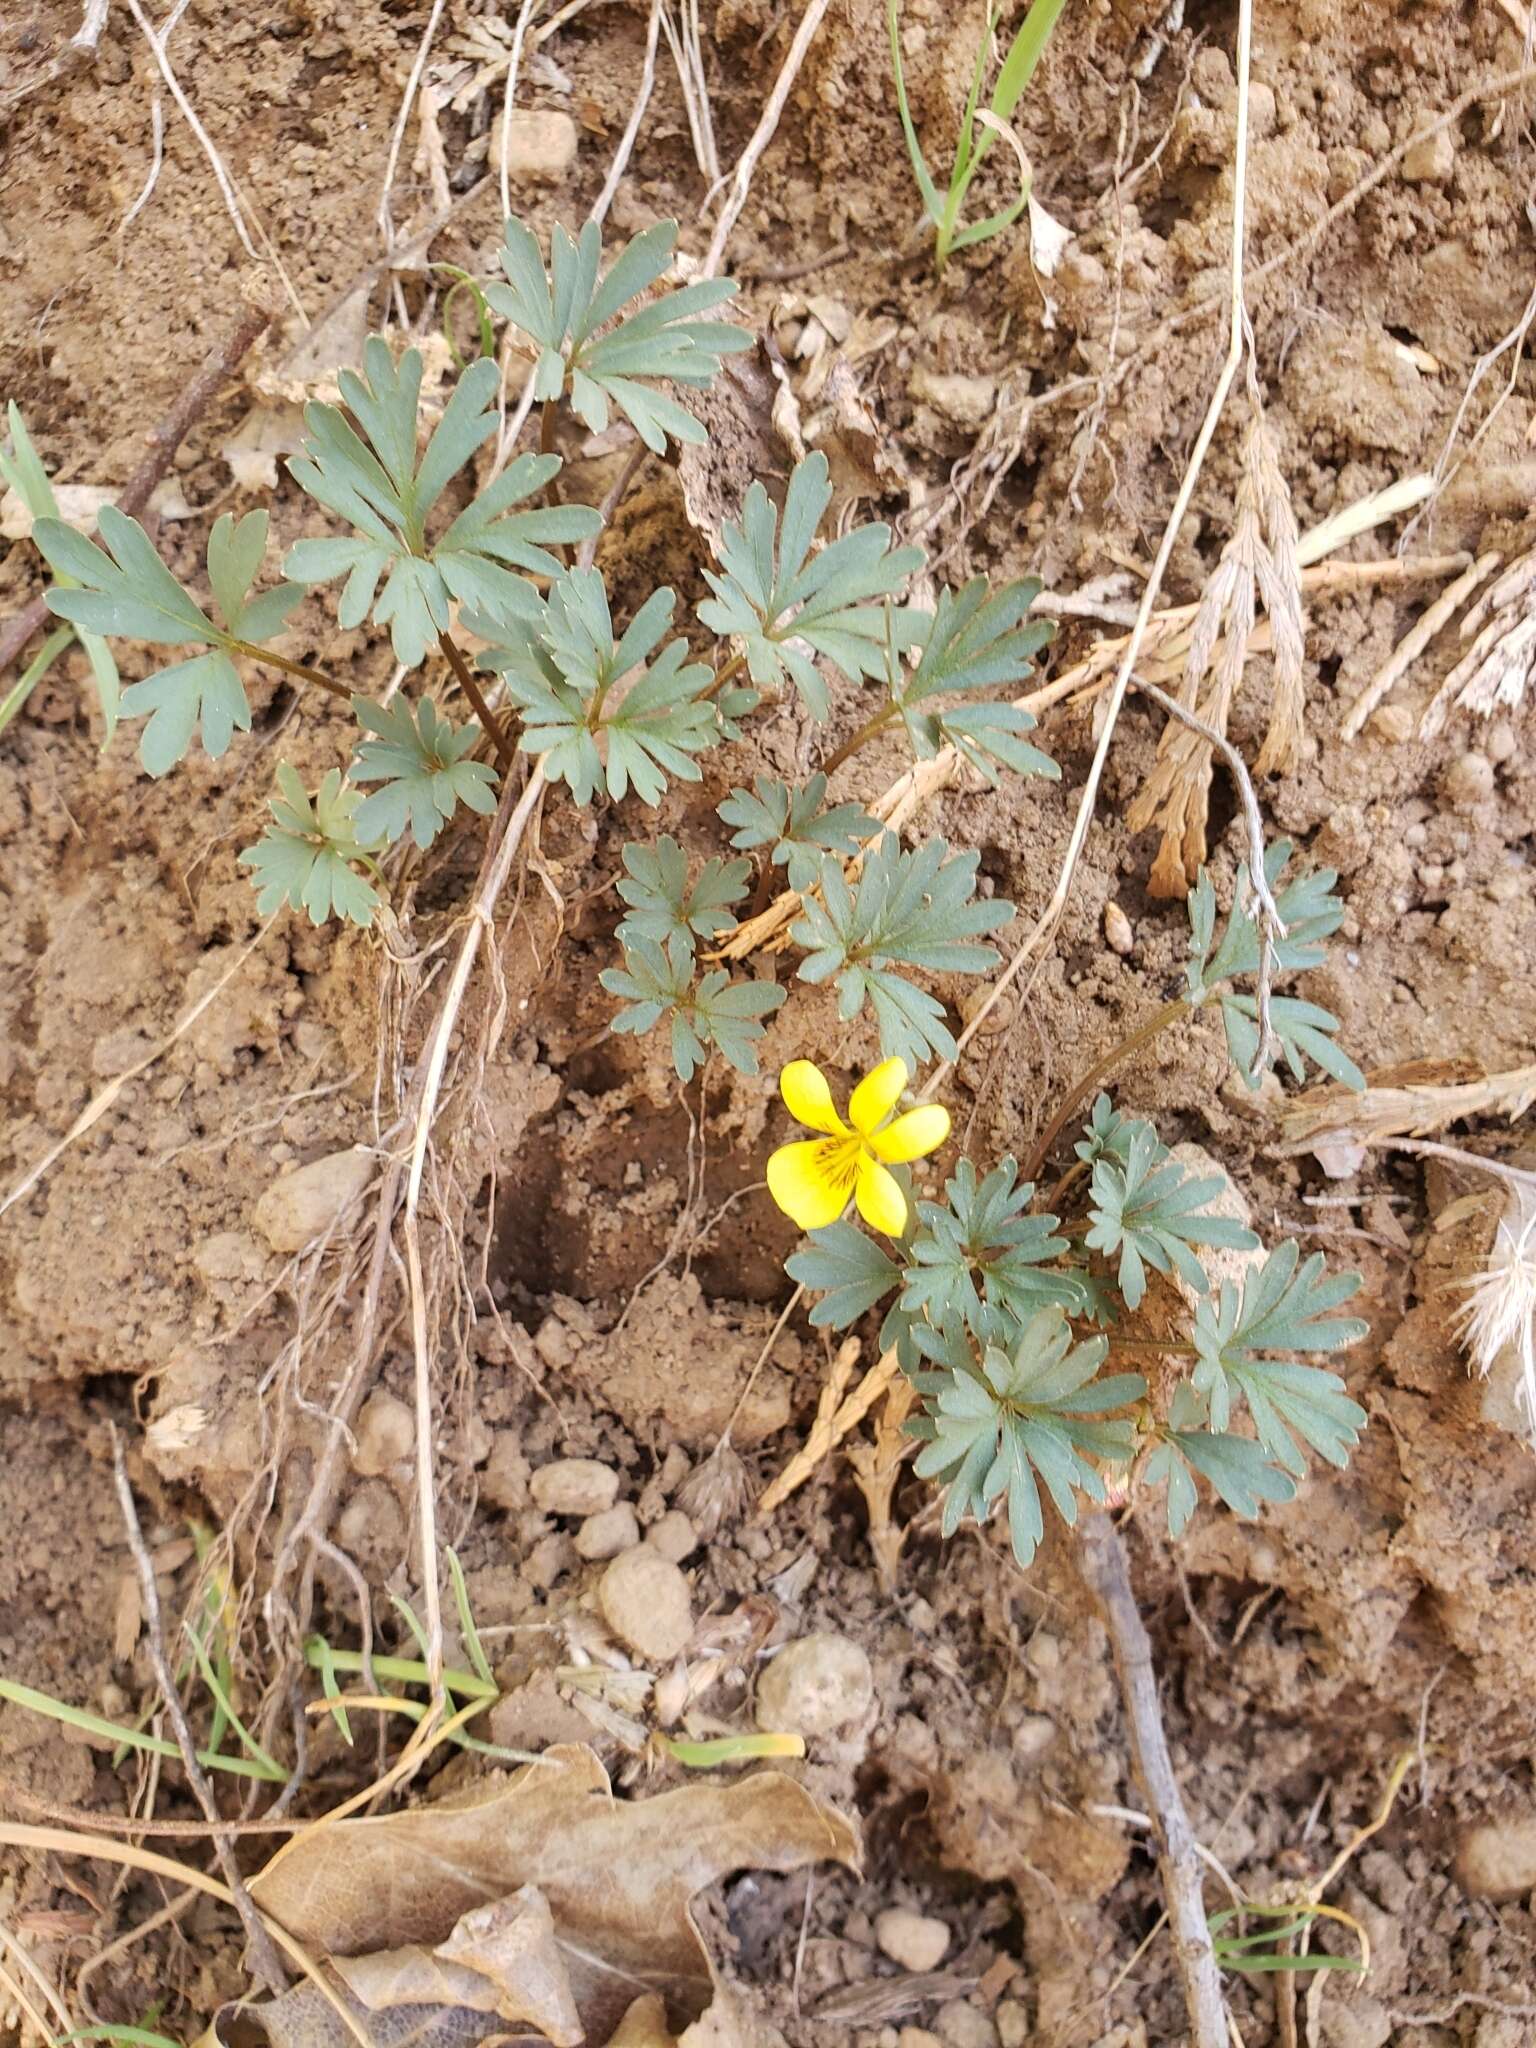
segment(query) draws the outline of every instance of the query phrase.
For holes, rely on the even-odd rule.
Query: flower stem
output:
[[[1032,1150],[1022,1172],[1022,1180],[1031,1183],[1035,1181],[1056,1139],[1065,1125],[1103,1080],[1125,1059],[1151,1042],[1170,1024],[1189,1011],[1189,1003],[1181,996],[1164,1005],[1135,1030],[1117,1042],[1083,1074],[1069,1091]]]
[[[439,646],[453,670],[461,688],[471,704],[484,730],[490,739],[503,771],[510,771],[516,756],[500,724],[493,715],[476,679],[462,653],[445,630],[438,634]]]
[[[262,646],[237,639],[229,643],[232,650],[269,665],[321,689],[350,704],[353,693],[341,682],[306,664],[294,661]]]
[[[739,653],[731,656],[715,674],[712,681],[700,694],[700,701],[713,700],[722,688],[738,674],[745,666],[745,656]]]
[[[866,742],[887,726],[896,716],[895,707],[888,703],[836,749],[832,755],[822,766],[822,771],[828,778],[858,752]]]

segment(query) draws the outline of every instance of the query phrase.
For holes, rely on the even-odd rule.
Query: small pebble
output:
[[[1444,183],[1455,168],[1456,151],[1450,130],[1442,127],[1436,132],[1418,139],[1412,143],[1402,159],[1401,174],[1408,182]]]
[[[480,1481],[480,1498],[487,1505],[508,1512],[519,1512],[528,1506],[530,1468],[515,1432],[502,1432],[494,1438]]]
[[[558,110],[513,110],[507,148],[507,169],[510,178],[539,182],[553,182],[562,178],[574,164],[577,152],[577,128],[570,115]],[[499,115],[492,125],[488,157],[489,165],[495,169],[500,164],[502,125]]]
[[[599,1603],[606,1623],[620,1641],[653,1666],[665,1665],[686,1648],[693,1631],[691,1596],[687,1580],[677,1566],[643,1544],[623,1552],[608,1565],[599,1586]]]
[[[1015,1755],[1023,1763],[1033,1763],[1042,1758],[1055,1742],[1057,1734],[1055,1723],[1046,1715],[1030,1714],[1022,1718],[1013,1734],[1013,1747]]]
[[[1028,2014],[1025,2007],[1016,2000],[1006,1998],[996,2007],[995,2018],[1001,2048],[1026,2048],[1029,2034]]]
[[[910,376],[910,391],[915,400],[930,405],[962,428],[979,429],[989,418],[996,404],[998,385],[993,377],[939,372],[920,366]]]
[[[922,1973],[938,1969],[950,1946],[950,1930],[945,1922],[904,1907],[892,1907],[879,1912],[874,1923],[875,1940],[882,1953],[905,1970]]]
[[[599,1513],[615,1504],[619,1487],[619,1475],[611,1468],[591,1459],[573,1458],[558,1460],[544,1466],[532,1475],[529,1492],[534,1502],[544,1513],[585,1517]]]
[[[1442,780],[1443,794],[1458,808],[1471,808],[1489,799],[1494,794],[1495,780],[1492,762],[1482,752],[1469,751],[1459,757],[1446,771]]]
[[[757,1681],[756,1718],[760,1731],[798,1733],[807,1737],[826,1736],[864,1717],[873,1700],[874,1686],[869,1657],[860,1645],[833,1633],[816,1633],[791,1642],[765,1668]]]
[[[604,1561],[615,1558],[636,1545],[640,1539],[639,1527],[633,1507],[626,1501],[584,1519],[575,1537],[575,1549],[580,1557],[589,1561]]]
[[[1412,715],[1403,707],[1389,704],[1379,707],[1370,720],[1371,728],[1381,739],[1392,744],[1399,744],[1409,739],[1413,729]]]
[[[667,1511],[646,1533],[646,1543],[670,1562],[680,1565],[698,1546],[698,1537],[688,1516],[680,1510],[672,1509]]]
[[[336,1226],[345,1211],[360,1197],[378,1169],[373,1153],[355,1147],[322,1157],[277,1178],[258,1199],[251,1217],[255,1228],[278,1252],[297,1252]]]
[[[355,1471],[365,1477],[380,1476],[410,1456],[415,1445],[415,1426],[413,1412],[406,1403],[386,1390],[378,1389],[369,1398],[358,1417],[353,1465]]]
[[[935,2017],[935,2030],[946,2048],[1000,2048],[998,2031],[991,2017],[978,2007],[963,2000],[955,2000],[941,2007]]]
[[[1473,1827],[1464,1838],[1456,1860],[1456,1873],[1464,1890],[1472,1896],[1500,1901],[1515,1899],[1536,1889],[1536,1816],[1519,1814]]]
[[[1134,945],[1134,931],[1124,912],[1117,903],[1111,901],[1106,903],[1104,911],[1104,929],[1106,942],[1115,953],[1125,957],[1131,953]]]
[[[1496,765],[1501,765],[1514,757],[1518,750],[1518,737],[1512,724],[1506,720],[1499,720],[1489,727],[1484,743],[1484,751],[1490,761]]]
[[[897,2037],[897,2048],[945,2048],[939,2037],[926,2028],[914,2025],[909,2025],[901,2028]]]

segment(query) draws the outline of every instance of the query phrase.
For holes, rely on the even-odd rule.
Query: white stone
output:
[[[403,1401],[385,1389],[378,1389],[369,1398],[358,1417],[353,1465],[355,1471],[364,1478],[381,1476],[412,1455],[415,1444],[415,1423],[412,1409]]]
[[[921,1973],[937,1970],[950,1946],[950,1929],[944,1921],[904,1907],[891,1907],[879,1913],[874,1922],[875,1940],[882,1953],[905,1970]]]
[[[913,398],[932,407],[958,425],[970,429],[979,429],[993,413],[997,398],[997,381],[993,377],[938,372],[920,366],[911,375],[910,388]]]
[[[529,1488],[533,1501],[544,1513],[585,1517],[601,1512],[614,1504],[619,1490],[619,1475],[615,1470],[593,1459],[572,1458],[554,1461],[533,1473]]]
[[[860,1645],[832,1633],[817,1633],[793,1641],[772,1660],[758,1678],[756,1704],[757,1727],[766,1732],[798,1733],[807,1737],[826,1736],[864,1717],[874,1697],[873,1675],[868,1656]]]
[[[690,1589],[680,1568],[641,1544],[619,1555],[608,1566],[599,1585],[599,1602],[605,1622],[619,1640],[654,1667],[665,1665],[686,1648],[694,1630]]]
[[[514,110],[508,135],[507,166],[510,179],[537,182],[558,182],[573,167],[577,152],[577,128],[571,116],[556,110]],[[498,173],[501,156],[502,119],[499,115],[492,125],[487,166]]]
[[[1448,128],[1440,128],[1437,132],[1417,139],[1410,146],[1402,159],[1402,175],[1408,182],[1424,182],[1443,183],[1449,178],[1455,166],[1456,156],[1455,144]]]
[[[676,1508],[666,1512],[646,1533],[645,1540],[649,1546],[671,1562],[680,1564],[698,1547],[698,1536],[688,1515]]]
[[[252,1218],[255,1229],[280,1253],[299,1252],[334,1226],[352,1204],[356,1202],[375,1174],[376,1162],[372,1152],[355,1148],[330,1154],[278,1177],[257,1200]]]
[[[1499,1901],[1516,1899],[1536,1889],[1536,1815],[1527,1814],[1474,1826],[1464,1838],[1456,1862],[1457,1875],[1464,1889],[1473,1896]]]

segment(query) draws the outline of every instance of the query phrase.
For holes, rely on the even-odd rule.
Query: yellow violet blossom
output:
[[[815,1230],[837,1221],[852,1194],[865,1221],[884,1234],[900,1237],[906,1226],[909,1207],[901,1186],[887,1167],[920,1159],[936,1150],[949,1136],[950,1115],[941,1105],[923,1105],[889,1120],[910,1077],[904,1060],[896,1056],[881,1063],[855,1087],[848,1103],[848,1124],[838,1115],[826,1078],[811,1061],[797,1059],[784,1068],[779,1081],[783,1100],[797,1121],[824,1136],[779,1147],[766,1165],[769,1190],[777,1205],[802,1229]]]

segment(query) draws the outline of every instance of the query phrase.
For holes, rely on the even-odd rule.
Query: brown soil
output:
[[[340,758],[343,726],[254,677],[255,742],[149,782],[125,733],[105,756],[77,655],[0,739],[0,1090],[6,1187],[67,1130],[92,1093],[163,1042],[192,1002],[233,970],[220,995],[0,1224],[0,1675],[131,1719],[152,1697],[112,1486],[108,1424],[127,1430],[164,1585],[185,1594],[188,1518],[261,1524],[254,1501],[274,1457],[312,1458],[318,1441],[293,1398],[329,1402],[349,1354],[352,1294],[321,1312],[337,1255],[287,1264],[252,1229],[252,1206],[285,1166],[379,1143],[401,990],[375,943],[283,918],[260,937],[236,854],[253,837],[278,749],[316,773]],[[1471,1897],[1454,1874],[1464,1830],[1523,1817],[1536,1802],[1536,1462],[1520,1436],[1489,1421],[1448,1328],[1456,1266],[1433,1219],[1467,1183],[1381,1156],[1337,1184],[1274,1151],[1273,1107],[1225,1081],[1213,1024],[1164,1039],[1120,1078],[1123,1097],[1218,1154],[1268,1231],[1363,1273],[1372,1336],[1347,1358],[1372,1426],[1348,1473],[1318,1477],[1255,1528],[1205,1507],[1175,1555],[1150,1507],[1133,1543],[1165,1711],[1195,1830],[1253,1896],[1322,1870],[1374,1814],[1396,1757],[1425,1742],[1388,1822],[1329,1895],[1370,1933],[1368,1983],[1327,1984],[1313,2039],[1337,2048],[1502,2048],[1536,2038],[1536,1925],[1526,1896]],[[1054,279],[1038,278],[1013,233],[951,266],[903,260],[914,197],[888,84],[879,0],[834,0],[729,251],[744,318],[788,347],[808,313],[853,322],[882,515],[915,522],[977,442],[948,375],[1044,397],[1133,358],[1096,409],[1091,389],[1031,408],[985,517],[951,504],[927,537],[946,575],[1037,573],[1066,591],[1155,549],[1223,347],[1218,304],[1229,236],[1233,9],[1124,0],[1072,7],[1019,122],[1048,208],[1075,234]],[[911,1527],[894,1596],[877,1578],[849,1468],[835,1462],[766,1524],[732,1516],[693,1554],[695,1612],[724,1620],[746,1606],[785,1636],[818,1628],[856,1637],[873,1660],[878,1714],[856,1739],[814,1751],[816,1787],[856,1812],[867,1837],[863,1877],[737,1879],[718,1894],[711,1932],[731,1971],[795,2043],[1177,2043],[1186,2026],[1143,1840],[1095,1807],[1136,1805],[1113,1669],[1058,1528],[1026,1578],[993,1531],[941,1544],[922,1489],[897,1494]],[[572,1526],[535,1508],[528,1473],[555,1456],[597,1456],[623,1473],[622,1495],[654,1524],[720,1433],[787,1292],[792,1230],[750,1187],[781,1132],[768,1074],[813,1051],[840,1072],[868,1064],[872,1039],[838,1024],[830,997],[794,1005],[768,1042],[764,1079],[715,1078],[683,1103],[663,1051],[606,1033],[613,882],[635,805],[599,815],[549,805],[540,850],[564,935],[533,874],[503,958],[513,1022],[480,1084],[464,1251],[478,1312],[444,1358],[444,1533],[463,1558],[483,1626],[560,1618],[590,1589]],[[0,23],[0,389],[66,481],[120,484],[147,431],[233,321],[249,270],[205,159],[165,92],[158,184],[124,233],[151,162],[157,86],[146,43],[115,6],[94,65],[48,73],[79,20],[67,0],[17,0]],[[1470,1054],[1491,1070],[1531,1058],[1536,1041],[1536,710],[1508,717],[1493,794],[1459,809],[1445,772],[1484,733],[1463,712],[1433,744],[1370,729],[1347,745],[1342,713],[1410,624],[1425,593],[1399,584],[1311,602],[1307,623],[1307,736],[1296,771],[1262,786],[1267,817],[1339,869],[1348,916],[1308,990],[1364,1065]],[[1302,528],[1389,481],[1436,466],[1478,356],[1515,325],[1529,290],[1530,101],[1518,95],[1472,108],[1431,176],[1392,174],[1252,296],[1269,421]],[[380,245],[375,224],[386,153],[427,9],[319,0],[227,10],[194,0],[170,47],[180,80],[313,317],[342,301]],[[1301,0],[1259,10],[1249,262],[1256,267],[1306,235],[1396,142],[1520,60],[1500,5]],[[1112,755],[1100,812],[1054,953],[963,1062],[954,1085],[956,1123],[980,1160],[1025,1151],[1056,1091],[1172,986],[1183,954],[1182,908],[1145,888],[1155,839],[1123,819],[1162,724],[1133,698]],[[576,168],[518,195],[532,223],[578,222],[594,199],[633,100],[645,18],[625,7],[580,14],[549,44],[519,91],[577,118]],[[1050,714],[1061,783],[950,793],[932,823],[1028,918],[1050,894],[1091,750],[1090,713]],[[1512,391],[1452,477],[1416,545],[1526,547],[1536,398],[1524,365],[1507,356],[1479,393],[1468,427],[1518,366]],[[53,1976],[161,1902],[147,1886],[117,1890],[103,1865],[0,1861],[0,1912]],[[240,1983],[237,1948],[196,1917],[131,1949],[92,1993],[107,2016],[190,2036]],[[735,161],[776,74],[799,10],[717,0],[708,39],[723,162]],[[820,1335],[794,1322],[759,1379],[733,1437],[757,1490],[803,1442],[828,1365]],[[0,1706],[0,1773],[54,1803],[121,1813],[133,1773],[14,1706]],[[666,579],[687,601],[704,555],[669,470],[627,501],[602,560],[621,600]],[[193,577],[215,510],[254,504],[222,450],[253,395],[233,386],[188,441],[160,542],[173,568]],[[675,214],[704,246],[684,109],[665,53],[613,226]],[[374,1589],[414,1587],[410,1463],[358,1457],[335,1529]],[[930,148],[943,151],[983,9],[908,0],[909,69]],[[661,827],[713,848],[712,805],[767,764],[805,769],[810,732],[786,714],[662,807]],[[1241,434],[1219,433],[1170,567],[1168,600],[1195,598],[1230,531]],[[902,2000],[876,1950],[874,1915],[911,1904],[949,1922],[944,1974]],[[298,644],[363,691],[392,670],[373,628],[341,633],[318,598],[300,612]],[[535,1677],[499,1739],[590,1739],[622,1766],[623,1746]],[[499,230],[493,184],[469,196],[431,246],[436,260],[489,269]],[[408,951],[444,931],[474,872],[473,849],[453,849],[422,882]],[[1232,1994],[1247,2048],[1296,2040],[1284,1991],[1257,1977]],[[757,468],[750,376],[711,485],[716,517]],[[442,117],[455,193],[473,185],[490,102]],[[433,205],[412,127],[394,188],[403,241]],[[1251,759],[1268,718],[1269,661],[1250,669],[1232,735]],[[385,1315],[382,1386],[410,1400],[409,1328]],[[370,317],[439,324],[418,269]],[[1456,657],[1449,634],[1391,700],[1417,710]],[[259,1695],[282,1634],[251,1610],[247,1684]],[[1230,878],[1242,841],[1219,776],[1213,861]],[[35,555],[0,558],[0,611],[37,588]],[[314,515],[285,477],[271,504],[285,543]],[[900,770],[871,748],[845,779],[871,797]],[[345,1582],[322,1584],[339,1642],[356,1634]],[[272,338],[250,369],[271,387],[298,333]],[[1105,906],[1125,911],[1135,943],[1122,957],[1104,944]],[[1059,658],[1076,659],[1106,628],[1068,620]],[[316,1737],[320,1781],[341,1785],[345,1754]],[[503,1676],[529,1677],[541,1653],[511,1656]]]

